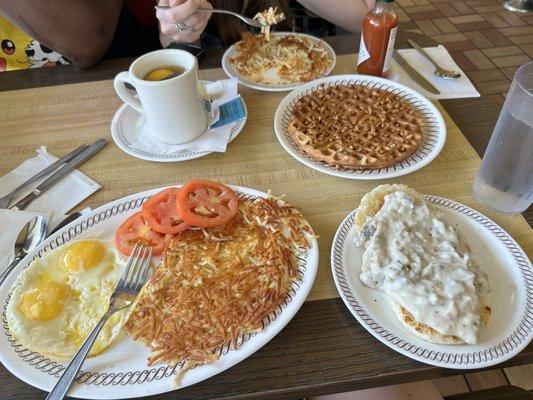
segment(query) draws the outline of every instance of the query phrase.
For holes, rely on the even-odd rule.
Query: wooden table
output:
[[[222,399],[268,398],[277,399],[343,391],[451,375],[459,372],[425,365],[398,354],[376,340],[358,324],[338,297],[330,272],[329,255],[332,237],[339,223],[357,204],[360,196],[378,183],[346,180],[321,174],[302,165],[290,157],[276,141],[272,128],[273,112],[284,94],[271,94],[240,88],[249,112],[248,123],[239,137],[229,145],[227,152],[177,164],[158,164],[135,159],[122,152],[112,143],[80,169],[104,187],[80,205],[95,207],[116,198],[147,189],[200,177],[287,194],[287,200],[301,208],[320,237],[320,264],[316,281],[308,300],[295,317],[280,334],[254,355],[227,371],[206,381],[180,391],[159,395],[153,398]],[[118,60],[102,64],[94,70],[56,69],[0,74],[0,87],[6,89],[41,88],[0,93],[0,103],[6,116],[0,127],[0,175],[6,173],[32,154],[37,146],[45,144],[52,153],[63,154],[81,143],[101,137],[109,137],[109,123],[120,102],[114,94],[111,82],[106,80],[125,68],[130,60]],[[522,246],[531,257],[533,250],[533,234],[522,217],[505,217],[489,211],[472,198],[470,190],[481,152],[499,111],[495,105],[483,99],[447,101],[438,106],[446,120],[448,138],[442,154],[428,166],[412,174],[391,181],[406,183],[422,192],[448,197],[476,208],[503,226]],[[0,367],[1,399],[27,399],[45,395],[10,375],[4,367]],[[356,37],[330,38],[338,54],[353,52]],[[503,365],[508,366],[533,362],[533,345],[529,345],[524,351]],[[353,54],[341,55],[335,73],[353,72]],[[215,79],[223,77],[221,69],[202,69],[202,79]],[[218,65],[220,54],[210,53],[203,62],[204,66]],[[476,151],[468,143],[461,131],[467,133]],[[65,85],[76,81],[85,83]]]

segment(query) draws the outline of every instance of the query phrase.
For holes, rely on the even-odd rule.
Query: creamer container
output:
[[[390,66],[393,49],[397,31],[398,23],[397,17],[393,10],[393,0],[377,0],[375,6],[366,16],[363,23],[357,69],[358,74],[362,74],[386,77],[390,72]]]

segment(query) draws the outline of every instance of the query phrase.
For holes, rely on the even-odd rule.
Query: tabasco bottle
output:
[[[377,0],[375,6],[366,16],[363,23],[357,69],[358,74],[363,74],[386,77],[390,72],[390,63],[397,31],[398,22],[397,17],[393,10],[393,0]]]

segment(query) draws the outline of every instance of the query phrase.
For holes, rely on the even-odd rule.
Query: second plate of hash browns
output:
[[[230,47],[224,54],[222,61],[222,66],[227,75],[238,78],[241,84],[255,89],[271,91],[282,91],[291,90],[305,83],[330,74],[334,67],[336,59],[333,49],[325,42],[310,35],[288,32],[278,32],[270,35],[270,40],[266,40],[263,35],[255,35],[245,32],[241,41]]]

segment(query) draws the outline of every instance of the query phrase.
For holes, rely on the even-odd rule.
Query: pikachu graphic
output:
[[[0,17],[0,72],[28,68],[30,67],[30,62],[25,52],[25,47],[33,40],[29,36],[1,16]]]

